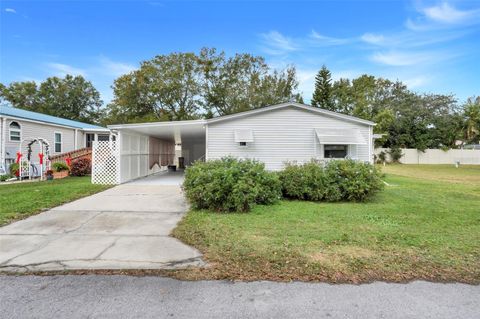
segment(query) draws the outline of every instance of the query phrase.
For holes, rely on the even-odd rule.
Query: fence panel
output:
[[[423,152],[416,149],[401,149],[403,155],[400,160],[401,163],[406,164],[455,164],[456,162],[460,162],[460,164],[467,164],[480,165],[480,150],[454,149],[445,151],[438,149],[427,149]],[[378,148],[374,150],[376,155],[383,151],[387,153],[387,160],[390,160],[389,149],[383,148]]]
[[[119,148],[116,141],[94,141],[92,149],[92,184],[98,184],[111,185],[120,183],[120,171],[119,173],[120,155]]]

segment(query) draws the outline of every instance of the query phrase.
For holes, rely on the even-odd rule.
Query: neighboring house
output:
[[[38,113],[8,106],[0,105],[0,167],[4,167],[8,170],[8,166],[16,160],[16,153],[20,150],[22,154],[26,153],[27,145],[30,140],[38,138],[42,138],[49,142],[49,151],[50,155],[54,155],[72,151],[82,148],[91,147],[93,140],[109,140],[110,131],[106,128],[94,125]],[[38,161],[39,145],[36,143],[32,145],[32,155],[34,161]]]
[[[118,167],[116,169],[117,183],[122,183],[126,181],[151,174],[169,162],[169,157],[178,165],[178,157],[183,157],[186,166],[199,159],[211,160],[229,156],[254,159],[264,162],[267,170],[281,170],[287,162],[305,163],[314,159],[350,158],[367,162],[373,162],[373,122],[298,103],[284,103],[206,120],[179,121],[114,125],[108,126],[117,136],[120,146]]]

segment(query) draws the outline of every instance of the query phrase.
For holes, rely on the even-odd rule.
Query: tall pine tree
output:
[[[335,111],[335,107],[333,101],[332,94],[331,73],[324,64],[317,74],[315,78],[315,89],[312,97],[311,104],[313,106],[333,111]]]

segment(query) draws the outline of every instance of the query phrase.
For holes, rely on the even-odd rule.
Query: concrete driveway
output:
[[[181,192],[180,186],[182,178],[182,174],[163,174],[115,187],[106,191],[75,201],[21,221],[0,228],[0,271],[43,270],[88,269],[167,269],[183,267],[191,265],[198,266],[203,265],[200,252],[169,236],[171,231],[181,219],[188,207]]]

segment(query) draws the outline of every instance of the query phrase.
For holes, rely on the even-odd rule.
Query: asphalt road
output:
[[[222,281],[209,281],[189,282],[158,277],[101,276],[0,276],[0,318],[7,318],[269,318],[469,318],[480,318],[480,286],[418,282],[403,284],[376,283],[361,285],[336,285],[309,283],[280,283],[268,282],[234,283]]]

